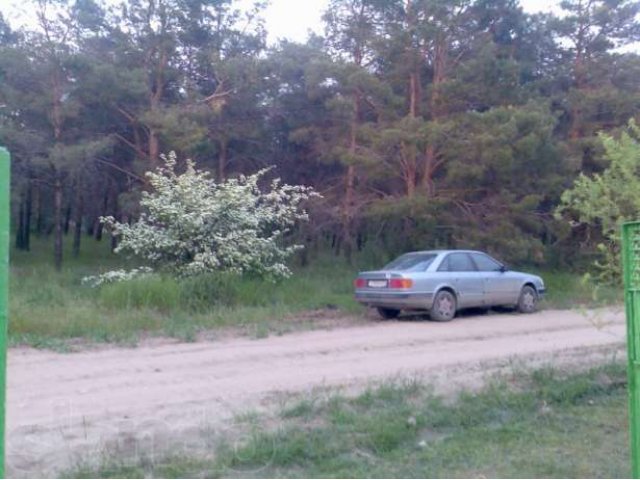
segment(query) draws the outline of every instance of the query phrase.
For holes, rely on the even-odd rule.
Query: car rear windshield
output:
[[[433,254],[406,254],[399,257],[384,267],[385,270],[408,271],[425,271],[431,264],[437,255]]]

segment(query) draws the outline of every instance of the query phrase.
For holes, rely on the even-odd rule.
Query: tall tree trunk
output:
[[[417,117],[420,113],[420,109],[419,109],[421,93],[420,76],[417,67],[415,71],[411,72],[409,81],[410,89],[409,114],[411,118]]]
[[[355,165],[349,164],[347,168],[345,179],[345,195],[343,203],[342,222],[342,237],[345,255],[349,262],[354,248],[354,237],[352,229],[353,225],[353,215],[355,208],[354,202],[355,200],[355,188],[356,170]],[[357,152],[357,130],[360,117],[360,101],[359,92],[355,92],[353,100],[353,118],[350,125],[350,136],[349,145],[350,161],[352,161]]]
[[[441,103],[441,89],[442,85],[446,80],[446,71],[447,65],[448,47],[446,38],[441,36],[437,38],[433,48],[433,72],[431,90],[429,101],[430,118],[432,122],[436,122],[446,114],[443,110]],[[428,196],[433,196],[435,193],[435,184],[433,178],[439,165],[437,159],[437,149],[431,141],[425,148],[423,173],[421,181],[421,186]]]
[[[413,41],[416,35],[416,14],[412,0],[407,0],[405,8],[406,10],[406,16],[407,28],[410,33],[409,37],[410,41],[406,47],[408,60],[411,62],[411,70],[409,74],[409,107],[408,116],[413,119],[420,115],[420,106],[422,99],[422,86],[420,70],[420,60]],[[417,182],[417,165],[419,161],[416,149],[402,141],[401,146],[401,159],[405,184],[406,195],[410,198],[414,196]]]
[[[16,249],[20,250],[24,250],[24,213],[25,207],[24,194],[22,194],[19,202],[18,221],[16,230],[15,245]]]
[[[569,132],[569,138],[572,140],[577,140],[583,136],[582,128],[583,118],[581,104],[582,99],[578,96],[577,100],[574,96],[573,103],[570,107],[571,120]],[[584,64],[581,52],[578,50],[574,64],[574,83],[576,90],[581,91],[584,89],[586,81],[585,79]]]
[[[44,228],[44,216],[43,211],[42,192],[40,184],[37,183],[35,187],[34,194],[35,199],[34,200],[36,210],[35,214],[36,218],[35,232],[38,237],[42,235]]]
[[[109,207],[109,194],[111,189],[111,185],[109,183],[102,199],[102,210],[100,210],[100,217],[106,217]],[[104,226],[98,217],[96,220],[96,224],[94,230],[94,237],[98,242],[102,242],[102,234],[104,230]]]
[[[60,174],[56,173],[54,188],[54,264],[57,271],[61,271],[63,256],[63,193],[62,182],[60,178]]]
[[[33,193],[33,184],[30,177],[27,186],[26,198],[25,207],[24,230],[23,236],[24,244],[24,249],[29,252],[30,249],[31,224],[33,203],[32,199]]]
[[[113,253],[117,247],[119,243],[119,237],[118,237],[112,233],[110,236],[110,248]],[[115,215],[116,220],[122,222],[122,223],[126,223],[126,217],[121,218],[117,215]]]
[[[334,235],[333,237],[332,246],[335,256],[339,256],[341,255],[342,239],[342,234],[340,235]]]
[[[31,197],[31,184],[30,180],[27,184],[26,190],[22,192],[19,203],[18,222],[16,229],[16,234],[15,245],[18,250],[30,251],[30,234],[31,210],[32,206]]]
[[[107,216],[108,213],[109,199],[111,188],[111,183],[109,180],[104,193],[102,207],[100,217]],[[103,225],[99,218],[96,221],[94,231],[94,237],[96,241],[101,241],[103,237]]]
[[[72,249],[73,258],[77,258],[79,255],[81,246],[82,228],[82,215],[81,217],[76,218],[74,228],[74,233]]]
[[[354,200],[355,168],[353,165],[348,165],[345,181],[345,198],[343,208],[342,238],[344,242],[344,250],[347,260],[350,260],[353,249],[352,214]]]
[[[94,219],[92,226],[90,228],[91,234],[96,241],[101,241],[102,237],[102,224],[99,216]]]
[[[400,146],[400,151],[399,155],[403,178],[405,183],[405,190],[406,196],[410,198],[414,196],[416,188],[417,174],[417,152],[415,146],[409,146],[403,141]]]
[[[414,118],[421,114],[420,113],[421,92],[422,88],[418,56],[412,40],[416,34],[415,30],[416,26],[416,16],[412,0],[407,0],[406,5],[406,14],[407,28],[410,33],[409,35],[410,41],[406,47],[408,60],[411,62],[411,70],[409,74],[409,117]]]
[[[585,42],[587,33],[590,27],[584,22],[585,17],[584,6],[582,2],[578,2],[578,16],[579,22],[577,34],[575,41],[575,56],[573,64],[574,87],[579,91],[583,90],[586,86],[587,82],[586,58]],[[576,140],[582,136],[582,111],[580,105],[580,99],[578,99],[578,104],[570,105],[571,120],[569,132],[569,139]]]
[[[113,210],[113,215],[118,222],[126,223],[126,215],[122,215],[119,207],[118,194],[117,186],[112,184],[110,189],[112,197],[111,201]],[[110,247],[112,252],[115,250],[118,244],[118,238],[110,231]]]
[[[436,159],[436,152],[435,148],[433,144],[429,144],[426,148],[425,153],[425,167],[422,179],[422,186],[425,192],[428,197],[433,197],[435,194],[435,183],[433,177],[435,173],[437,164]]]
[[[155,129],[151,128],[149,130],[148,146],[149,144],[149,156],[151,163],[154,168],[158,165],[160,150],[159,140]]]
[[[219,143],[220,149],[218,160],[218,182],[223,182],[226,178],[226,169],[228,161],[228,144],[226,139],[222,139]]]
[[[571,121],[569,131],[569,138],[572,140],[577,140],[582,137],[582,119],[581,98],[574,98],[573,103],[570,107]],[[574,85],[577,91],[581,91],[584,89],[586,81],[584,67],[583,55],[578,46],[575,60],[574,61]]]
[[[441,110],[440,99],[441,101],[441,88],[446,79],[446,72],[448,51],[447,39],[441,36],[441,37],[437,39],[433,48],[433,70],[431,94],[429,100],[430,112],[431,118],[435,120],[441,117],[443,113]]]
[[[154,127],[148,125],[148,154],[150,163],[152,168],[155,169],[159,162],[160,148],[158,133]],[[160,102],[161,92],[159,91],[152,94],[150,100],[150,110],[152,115],[158,111]],[[136,142],[139,140],[136,137]]]
[[[415,177],[415,170],[413,171],[409,171],[406,180],[406,193],[408,198],[412,198],[415,194],[415,188],[416,184]]]
[[[56,270],[60,271],[62,267],[63,255],[63,195],[62,172],[54,167],[53,171],[54,176],[54,265]],[[55,145],[59,145],[61,141],[64,121],[63,117],[62,100],[62,86],[63,82],[62,77],[62,67],[58,64],[53,72],[51,79],[52,109],[51,122],[53,130]]]
[[[160,108],[165,86],[164,75],[165,68],[167,67],[168,61],[167,53],[164,48],[161,48],[158,64],[154,73],[153,86],[150,97],[150,109],[152,114],[157,113]],[[149,135],[148,139],[149,157],[151,163],[153,167],[157,166],[159,162],[160,148],[160,144],[158,134],[154,127],[149,127]]]
[[[65,209],[64,220],[64,225],[63,232],[64,230],[64,235],[68,235],[70,227],[72,212],[72,207],[71,203],[68,203]]]
[[[74,231],[72,249],[72,254],[75,259],[79,256],[81,245],[82,230],[83,218],[83,198],[78,184],[76,192],[75,204],[74,213]]]
[[[569,133],[569,138],[574,141],[582,137],[582,127],[581,129],[582,121],[582,112],[580,107],[574,105],[571,109],[571,123]]]

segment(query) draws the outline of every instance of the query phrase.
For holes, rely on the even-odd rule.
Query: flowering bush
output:
[[[116,252],[135,256],[155,271],[166,271],[177,276],[191,276],[218,271],[255,274],[271,279],[289,276],[290,272],[284,261],[302,245],[283,246],[282,237],[295,223],[308,217],[301,204],[310,197],[318,196],[311,187],[283,185],[278,178],[263,193],[257,185],[268,169],[262,170],[252,175],[217,183],[205,172],[197,170],[193,161],[187,161],[186,171],[181,174],[176,173],[176,155],[172,153],[162,157],[166,164],[155,172],[147,172],[152,191],[144,192],[140,203],[144,212],[138,221],[132,225],[117,222],[112,216],[100,219],[120,240]],[[116,275],[110,274],[103,281],[116,280],[129,277],[121,271]],[[97,278],[93,283],[101,283]]]

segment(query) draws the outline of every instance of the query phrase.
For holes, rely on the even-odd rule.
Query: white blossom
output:
[[[187,160],[187,170],[181,174],[176,173],[176,156],[173,152],[163,157],[164,165],[155,172],[146,172],[152,191],[142,193],[141,206],[144,212],[135,224],[118,223],[112,216],[100,219],[120,241],[115,252],[133,255],[155,271],[165,271],[178,276],[191,276],[217,271],[255,274],[271,279],[289,276],[291,272],[285,262],[292,253],[303,247],[299,245],[283,246],[283,237],[299,220],[307,220],[308,216],[301,204],[311,197],[320,196],[309,187],[283,184],[279,179],[273,180],[265,193],[260,190],[258,183],[269,169],[263,169],[252,175],[217,183],[206,172],[197,170],[194,162]],[[127,278],[130,272],[109,272],[101,283]]]
[[[141,267],[129,270],[116,270],[108,272],[98,276],[90,276],[82,279],[83,284],[93,287],[97,287],[106,284],[129,280],[151,274],[153,272],[151,268],[145,267]]]

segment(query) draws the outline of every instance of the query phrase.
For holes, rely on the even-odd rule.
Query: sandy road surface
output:
[[[210,343],[180,344],[158,343],[131,349],[116,348],[64,354],[26,349],[12,349],[9,354],[8,403],[8,474],[14,476],[51,475],[77,460],[77,454],[100,448],[118,438],[120,447],[158,449],[180,439],[186,443],[202,436],[202,430],[247,409],[274,402],[280,392],[304,391],[317,386],[358,386],[374,380],[402,376],[423,376],[445,387],[471,379],[516,358],[526,363],[580,361],[620,349],[624,341],[624,317],[620,311],[608,310],[588,314],[570,311],[546,311],[528,316],[505,314],[464,317],[445,324],[421,321],[374,322],[369,326],[300,333],[258,340],[232,339]]]

